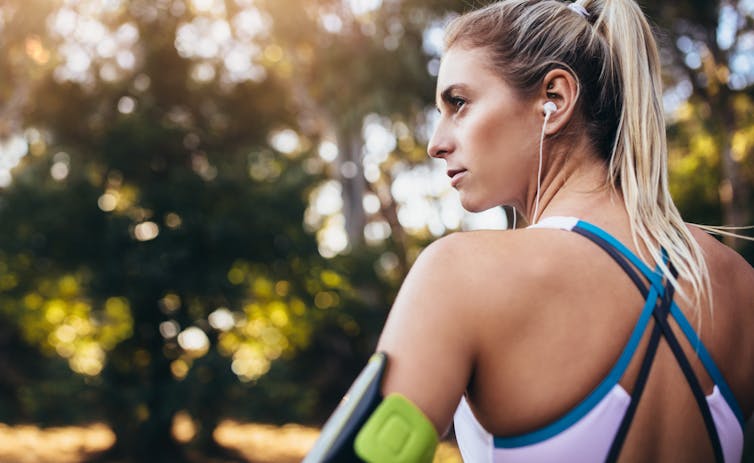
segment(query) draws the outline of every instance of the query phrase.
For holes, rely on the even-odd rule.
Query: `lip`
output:
[[[456,187],[457,185],[465,175],[467,171],[466,169],[449,169],[447,172],[448,177],[451,179],[451,186]]]

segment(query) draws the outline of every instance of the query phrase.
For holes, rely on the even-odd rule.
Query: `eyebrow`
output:
[[[448,86],[441,92],[440,97],[441,100],[446,103],[450,103],[451,99],[453,98],[452,94],[457,90],[462,89],[464,90],[468,88],[465,84],[455,83]],[[439,105],[436,101],[436,107],[439,111]]]

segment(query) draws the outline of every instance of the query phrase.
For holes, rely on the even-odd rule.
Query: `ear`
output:
[[[545,103],[550,102],[556,104],[557,110],[551,113],[545,131],[545,135],[552,135],[557,133],[565,127],[574,116],[579,96],[579,85],[577,80],[573,74],[567,70],[558,68],[550,71],[546,74],[542,82],[539,94],[538,103],[538,107],[544,118],[544,112],[543,108]]]

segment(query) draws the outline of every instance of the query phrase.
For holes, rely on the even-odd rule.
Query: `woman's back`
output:
[[[646,300],[625,272],[607,253],[581,235],[550,229],[527,229],[510,233],[484,232],[454,238],[466,257],[458,266],[471,265],[483,281],[473,283],[473,288],[456,288],[470,296],[464,314],[470,318],[477,356],[468,389],[468,401],[478,422],[505,446],[506,437],[529,435],[562,417],[584,400],[611,372],[635,328]],[[713,461],[711,439],[688,383],[666,341],[661,340],[621,455],[628,461]],[[754,312],[750,307],[754,297],[754,272],[738,255],[701,232],[693,231],[707,258],[713,285],[714,311],[711,319],[708,308],[701,309],[701,338],[747,417],[752,413],[754,372],[741,366],[754,364],[754,343],[744,328],[754,326]],[[629,403],[654,324],[651,320],[619,380],[618,401]],[[712,396],[714,383],[675,321],[669,322],[706,396]],[[617,222],[599,224],[634,251],[628,229]],[[680,296],[674,299],[695,329],[700,325]],[[716,403],[726,405],[720,396]],[[598,430],[591,430],[592,440]]]

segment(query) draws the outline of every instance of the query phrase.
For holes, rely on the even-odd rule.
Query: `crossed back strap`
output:
[[[664,281],[659,267],[652,272],[631,253],[625,247],[617,245],[616,241],[608,238],[605,233],[595,227],[580,222],[571,229],[595,243],[609,255],[624,271],[635,285],[647,302],[655,304],[651,314],[655,321],[650,337],[631,396],[631,401],[610,448],[606,461],[611,462],[617,461],[647,382],[660,339],[664,338],[671,350],[685,377],[699,408],[712,445],[716,461],[722,463],[724,462],[722,447],[714,421],[701,385],[668,322],[668,315],[672,313],[675,319],[675,314],[672,310],[674,289],[670,281]],[[665,263],[669,267],[675,279],[678,274],[672,264],[666,258]],[[643,274],[649,282],[648,286],[638,273]]]

